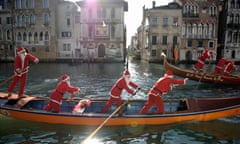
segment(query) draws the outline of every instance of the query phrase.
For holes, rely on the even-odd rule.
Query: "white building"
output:
[[[128,3],[123,0],[104,0],[92,1],[85,0],[77,2],[80,7],[81,11],[81,20],[80,41],[83,55],[85,59],[96,60],[112,60],[123,61],[125,56],[126,46],[126,33],[124,21],[124,12],[128,10]]]
[[[68,59],[77,60],[81,58],[80,39],[80,13],[79,8],[75,3],[67,1],[62,1],[58,3],[57,12],[57,20],[56,24],[57,40],[57,60],[61,59],[63,60]]]

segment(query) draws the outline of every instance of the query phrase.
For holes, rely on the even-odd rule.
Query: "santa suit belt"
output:
[[[216,66],[216,68],[221,69],[223,68],[220,66]]]
[[[62,101],[59,102],[59,101],[52,99],[49,100],[60,105],[62,104]]]
[[[14,75],[20,77],[24,74],[28,72],[29,71],[25,71],[21,73],[20,74],[16,72],[14,72]]]
[[[119,98],[121,97],[117,96],[111,95],[112,98]]]
[[[204,64],[204,62],[203,61],[199,59],[198,62],[202,64]]]
[[[156,87],[153,87],[151,90],[150,95],[156,96],[160,96],[160,97],[165,94],[165,93],[161,91],[161,90]]]

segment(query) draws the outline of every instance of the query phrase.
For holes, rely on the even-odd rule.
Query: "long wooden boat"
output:
[[[166,57],[164,55],[163,65],[166,70],[170,70],[176,75],[193,80],[200,82],[211,83],[223,85],[239,85],[240,83],[240,76],[238,75],[231,75],[227,76],[223,74],[218,74],[202,72],[195,72],[192,70],[191,70],[180,68],[171,64],[168,62]]]
[[[136,126],[137,125],[157,125],[178,123],[182,122],[197,121],[207,121],[227,117],[229,117],[240,114],[240,97],[216,98],[189,98],[181,100],[168,100],[164,102],[165,111],[164,114],[159,114],[155,113],[157,107],[153,107],[148,114],[139,114],[139,112],[143,106],[147,102],[144,100],[131,100],[123,107],[123,111],[121,115],[117,114],[113,115],[108,121],[105,125],[111,126],[130,125]],[[61,106],[61,112],[57,113],[44,111],[43,108],[48,102],[48,99],[39,97],[29,96],[25,98],[18,100],[9,100],[4,97],[8,94],[4,93],[0,93],[0,113],[5,116],[9,117],[37,122],[41,122],[55,124],[78,125],[88,125],[95,126],[99,125],[110,116],[110,114],[117,108],[113,106],[108,113],[102,113],[100,112],[106,101],[107,100],[91,100],[91,106],[86,108],[83,113],[72,113],[73,108],[78,102],[78,100],[74,100],[74,102],[69,102],[64,100]],[[21,107],[17,106],[21,103]]]

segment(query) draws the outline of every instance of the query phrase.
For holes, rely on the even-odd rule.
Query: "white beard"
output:
[[[70,81],[65,82],[70,86]]]
[[[131,78],[125,78],[125,80],[127,84],[128,86],[131,80],[129,79]]]
[[[20,53],[20,57],[23,62],[24,62],[25,56],[26,58],[26,53],[22,53],[21,55]]]

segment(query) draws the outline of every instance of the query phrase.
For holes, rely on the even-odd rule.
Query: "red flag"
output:
[[[174,58],[176,64],[177,62],[179,57],[177,48],[175,46],[174,51]]]

